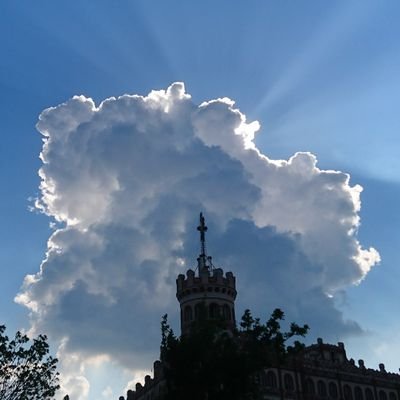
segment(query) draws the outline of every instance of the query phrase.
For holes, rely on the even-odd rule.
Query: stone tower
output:
[[[233,330],[235,326],[235,315],[234,302],[237,294],[236,289],[235,278],[232,272],[227,272],[225,276],[222,268],[215,268],[212,263],[212,258],[206,255],[205,236],[207,229],[202,212],[200,215],[200,224],[197,229],[200,231],[200,241],[201,247],[196,270],[189,269],[186,274],[180,274],[176,280],[177,286],[177,291],[176,295],[180,304],[181,326],[181,334],[188,334],[194,321],[204,318],[224,321],[227,329]]]

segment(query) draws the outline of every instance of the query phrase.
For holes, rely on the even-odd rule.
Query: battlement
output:
[[[184,274],[179,274],[176,281],[177,287],[177,291],[176,295],[179,302],[180,301],[187,297],[191,297],[194,295],[195,297],[211,295],[218,297],[225,298],[230,301],[235,300],[237,294],[236,287],[236,280],[232,272],[228,272],[224,275],[222,268],[216,268],[211,271],[207,269],[200,271],[199,276],[196,276],[194,271],[190,269],[186,272],[186,278]]]
[[[362,379],[378,379],[386,382],[385,385],[389,384],[389,382],[400,384],[400,375],[397,373],[387,372],[383,363],[379,363],[378,369],[368,368],[364,365],[364,360],[359,359],[357,364],[353,358],[347,359],[345,347],[343,342],[338,342],[336,346],[335,344],[324,343],[322,339],[318,337],[317,343],[306,347],[302,353],[302,364],[303,368],[307,368],[314,369],[317,365],[320,370],[327,371],[340,369],[343,375],[347,374],[351,374],[364,377]]]
[[[147,398],[161,398],[166,391],[166,384],[164,374],[164,369],[162,363],[158,360],[153,363],[154,373],[153,377],[146,375],[144,385],[140,383],[136,383],[135,390],[128,390],[127,395],[127,400],[135,400]],[[120,396],[119,400],[124,400],[124,396]]]

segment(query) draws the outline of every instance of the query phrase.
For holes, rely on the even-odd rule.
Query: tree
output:
[[[162,320],[161,359],[164,365],[164,371],[167,384],[167,399],[179,400],[187,399],[189,394],[192,400],[256,399],[258,395],[258,387],[255,377],[257,373],[266,367],[282,363],[288,355],[304,347],[300,342],[295,341],[293,346],[287,347],[287,341],[296,336],[305,336],[309,329],[307,325],[302,326],[292,323],[288,332],[282,332],[280,323],[284,318],[284,313],[277,308],[265,324],[261,324],[259,318],[253,318],[250,311],[246,310],[242,318],[239,329],[231,332],[224,329],[223,322],[204,319],[193,324],[190,334],[177,338],[168,324],[166,314]]]
[[[58,379],[58,373],[56,370],[57,359],[49,355],[49,347],[46,335],[40,335],[31,342],[27,336],[18,331],[15,335],[14,339],[10,340],[5,334],[5,326],[0,324],[0,400],[44,400],[51,399],[59,388]]]
[[[291,323],[289,331],[281,332],[281,323],[284,319],[284,312],[279,309],[275,309],[268,320],[265,324],[261,324],[259,318],[253,318],[249,309],[246,309],[241,319],[239,335],[241,339],[241,345],[242,349],[251,359],[253,369],[259,369],[271,365],[275,365],[282,364],[288,355],[299,351],[305,346],[296,339],[291,346],[287,346],[287,342],[294,337],[304,337],[307,333],[309,329],[308,325],[300,326],[295,323]]]

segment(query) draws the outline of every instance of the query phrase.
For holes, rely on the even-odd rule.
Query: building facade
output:
[[[262,394],[260,398],[274,400],[292,399],[301,400],[400,400],[400,375],[396,373],[390,373],[385,370],[384,364],[380,364],[378,370],[371,369],[365,367],[363,360],[359,360],[356,366],[355,360],[347,358],[344,344],[340,342],[336,345],[322,343],[322,339],[318,339],[317,343],[307,347],[302,353],[295,357],[288,359],[285,365],[272,367],[260,372],[257,378]]]

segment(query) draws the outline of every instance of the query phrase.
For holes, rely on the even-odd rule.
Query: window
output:
[[[318,396],[323,397],[327,397],[327,390],[325,382],[319,380],[317,384],[317,388]]]
[[[184,320],[185,322],[189,322],[193,320],[192,306],[187,305],[184,310]]]
[[[294,390],[294,381],[292,375],[291,375],[287,373],[284,376],[284,386],[285,390],[289,392],[293,392]]]
[[[338,397],[338,389],[336,383],[332,382],[330,382],[328,388],[329,392],[329,396],[333,399],[337,399]]]
[[[358,386],[356,386],[354,390],[354,394],[355,400],[363,400],[363,394],[362,389]]]
[[[267,381],[265,372],[264,371],[260,373],[260,379],[261,385],[265,387],[266,385],[267,387]]]
[[[387,395],[385,391],[381,390],[379,392],[379,400],[387,400]]]
[[[352,391],[350,386],[346,384],[345,384],[343,388],[343,390],[344,400],[353,400]]]
[[[308,394],[315,395],[315,387],[314,383],[312,379],[308,378],[305,382],[305,392]]]
[[[374,398],[372,390],[370,388],[366,388],[365,391],[365,396],[366,400],[374,400]]]
[[[215,319],[219,317],[219,308],[218,304],[214,303],[211,303],[209,307],[209,317],[213,319]]]
[[[223,307],[223,319],[227,321],[230,321],[231,319],[231,313],[229,305],[225,304]]]
[[[204,319],[205,310],[203,309],[205,308],[203,303],[197,303],[194,308],[195,319],[197,320],[201,320]]]
[[[268,371],[266,375],[266,382],[268,387],[276,388],[277,386],[277,379],[275,373],[272,371]]]

